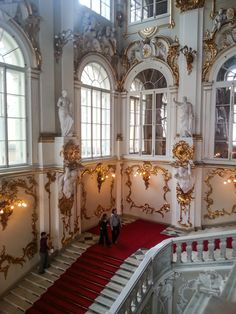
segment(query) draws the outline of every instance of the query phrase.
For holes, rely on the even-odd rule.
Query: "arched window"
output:
[[[106,71],[100,63],[91,62],[84,67],[81,77],[82,86],[81,91],[81,138],[82,158],[90,158],[107,157],[111,155],[111,102],[110,81]]]
[[[215,129],[214,152],[214,158],[236,159],[236,55],[226,60],[218,72],[215,87]]]
[[[167,86],[167,82],[163,74],[159,71],[155,69],[147,69],[142,71],[136,76],[131,84],[129,95],[129,154],[148,155],[154,156],[155,155],[166,155],[167,116],[167,95],[168,91]]]
[[[22,52],[14,38],[2,28],[0,28],[0,167],[7,167],[26,164],[27,162],[27,149],[26,126],[26,103],[25,80],[25,64]]]

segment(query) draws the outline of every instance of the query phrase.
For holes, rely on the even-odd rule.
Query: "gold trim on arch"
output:
[[[127,185],[129,190],[126,200],[130,205],[130,209],[135,207],[140,209],[147,214],[159,213],[162,217],[164,217],[164,213],[166,213],[170,211],[170,204],[167,202],[166,195],[170,190],[168,183],[171,177],[171,176],[167,170],[158,166],[154,166],[149,162],[144,162],[142,167],[139,166],[141,165],[134,165],[130,167],[127,167],[124,172],[127,176],[127,180],[125,184]],[[144,168],[148,169],[150,175],[156,175],[159,173],[161,173],[164,179],[165,184],[163,188],[163,194],[164,204],[158,209],[155,208],[146,203],[143,205],[139,205],[134,202],[131,197],[132,193],[132,185],[131,176],[134,172],[135,169],[142,169]],[[149,186],[149,182],[144,180],[145,184],[145,186]]]
[[[216,176],[218,176],[222,178],[227,175],[236,175],[236,168],[232,169],[218,168],[211,171],[210,172],[207,177],[204,181],[208,187],[208,191],[206,193],[206,197],[203,199],[206,201],[207,205],[207,214],[204,215],[204,218],[213,219],[219,218],[219,217],[227,215],[229,216],[233,214],[236,214],[236,203],[232,206],[231,210],[226,210],[225,208],[214,210],[212,208],[213,203],[214,205],[214,201],[211,197],[211,196],[213,192],[213,188],[211,182],[212,179]],[[223,180],[222,183],[223,185]]]

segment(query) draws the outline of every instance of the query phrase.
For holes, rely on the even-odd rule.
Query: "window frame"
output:
[[[24,67],[10,64],[2,62],[0,62],[0,68],[2,68],[4,73],[4,79],[2,95],[3,93],[4,118],[4,124],[5,132],[3,141],[5,148],[5,158],[6,160],[5,165],[0,165],[0,170],[5,170],[19,167],[28,166],[30,161],[29,158],[29,139],[30,141],[29,133],[28,112],[27,89],[28,91],[27,78],[27,71],[25,63],[25,57],[23,52],[18,42],[14,39],[18,48],[19,48],[24,59]],[[18,163],[10,163],[9,160],[10,160],[9,156],[10,154],[9,149],[9,145],[10,139],[9,141],[8,126],[7,101],[7,78],[6,80],[8,70],[12,70],[18,73],[24,73],[24,106],[25,116],[18,119],[24,118],[25,121],[24,126],[25,138],[23,141],[25,142],[25,161]],[[9,35],[12,36],[5,28],[1,26],[4,31]],[[14,140],[17,142],[19,140]]]
[[[95,13],[99,15],[105,19],[111,22],[114,20],[114,15],[113,10],[114,12],[113,7],[114,9],[113,1],[111,0],[109,0],[110,4],[109,9],[110,7],[110,15],[109,20],[106,16],[102,15],[102,5],[104,2],[104,0],[99,0],[100,7],[99,9],[99,13],[92,9],[92,4],[93,0],[87,0],[86,3],[89,2],[89,6],[88,6],[84,4],[80,3],[80,0],[78,0],[78,4],[85,7]]]
[[[166,0],[167,4],[167,12],[162,14],[157,15],[156,12],[156,0],[153,0],[153,15],[149,17],[145,18],[143,17],[143,13],[144,1],[146,0],[140,0],[141,4],[141,16],[140,20],[131,21],[131,0],[130,0],[128,1],[127,2],[128,21],[128,25],[132,26],[138,24],[145,22],[153,21],[157,19],[162,19],[168,17],[170,14],[170,8],[172,4],[171,3],[172,0]]]
[[[81,156],[83,160],[87,160],[106,159],[111,158],[113,154],[113,126],[112,128],[113,120],[113,112],[112,89],[112,83],[109,71],[105,68],[105,65],[95,60],[89,60],[82,68],[80,78],[82,78],[83,72],[86,67],[90,64],[95,63],[104,70],[106,74],[109,81],[110,89],[99,88],[99,87],[86,84],[84,84],[81,79],[81,97],[80,114],[81,118],[80,125],[80,132],[81,152]],[[110,106],[109,111],[110,109],[109,122],[110,120],[109,127],[110,135],[109,142],[110,148],[109,146],[109,151],[110,151],[109,155],[103,155],[102,144],[106,139],[102,137],[102,127],[104,124],[102,120],[102,102],[100,102],[100,133],[101,137],[100,138],[100,155],[98,156],[94,156],[93,151],[94,149],[93,144],[94,146],[93,137],[93,112],[94,108],[92,99],[93,91],[97,91],[100,92],[100,98],[102,101],[102,94],[104,93],[110,96]],[[91,114],[91,137],[90,141],[91,155],[89,156],[84,156],[83,158],[82,151],[82,123],[83,125],[81,112],[82,108],[82,89],[88,89],[90,91],[91,99],[90,98],[91,104],[91,111],[90,116]]]

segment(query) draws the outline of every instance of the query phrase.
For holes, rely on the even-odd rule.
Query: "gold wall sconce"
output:
[[[192,65],[194,61],[194,56],[196,56],[197,52],[197,51],[192,49],[192,48],[187,46],[186,44],[184,47],[180,49],[180,52],[185,56],[187,65],[187,69],[188,75],[191,74],[193,66],[194,65]]]
[[[234,184],[234,188],[236,189],[236,175],[233,175],[229,177],[223,182],[224,185],[233,184]]]
[[[94,171],[96,173],[97,177],[97,184],[99,193],[100,193],[102,185],[109,177],[115,178],[115,166],[111,165],[103,165],[102,163],[98,163]]]
[[[15,207],[15,206],[20,207],[27,207],[27,205],[24,201],[15,199],[11,194],[5,193],[1,193],[0,191],[0,222],[2,226],[2,230],[4,230],[6,228],[9,218],[12,214]]]
[[[150,180],[152,174],[156,174],[155,170],[153,168],[151,163],[149,162],[144,162],[142,166],[138,166],[138,167],[135,173],[134,172],[134,177],[138,176],[137,175],[141,176],[144,182],[145,186],[145,187],[147,190],[150,184],[149,180]]]

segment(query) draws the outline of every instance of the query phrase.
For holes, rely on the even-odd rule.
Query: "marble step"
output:
[[[38,296],[39,296],[45,292],[46,290],[46,289],[36,285],[32,283],[25,280],[24,280],[20,282],[18,286],[28,291],[33,293]]]
[[[114,275],[111,279],[111,281],[119,284],[123,286],[125,286],[127,284],[128,280],[129,279],[126,279],[117,275]]]
[[[50,283],[54,283],[54,282],[57,278],[51,274],[46,272],[42,274],[40,274],[34,271],[30,272],[35,276],[40,278],[44,278],[42,279],[49,281]]]
[[[29,282],[45,289],[49,288],[53,283],[54,282],[49,282],[49,281],[41,277],[35,276],[35,275],[31,273],[32,274],[27,275],[25,278],[25,280]]]
[[[104,288],[100,293],[101,295],[105,295],[104,296],[114,300],[115,301],[117,297],[118,297],[120,293],[119,292],[115,292],[115,291],[108,288]]]
[[[123,290],[124,286],[113,282],[111,280],[106,286],[106,287],[119,293]]]
[[[69,268],[71,266],[69,265],[59,261],[53,260],[51,263],[51,267],[59,269],[63,271],[63,272]]]
[[[61,276],[61,274],[65,273],[63,272],[65,271],[58,268],[54,267],[51,266],[50,268],[46,269],[46,273],[48,273],[54,276],[55,276],[56,280],[57,279]]]
[[[127,264],[128,264],[138,267],[140,263],[141,262],[134,257],[129,257],[127,258],[126,258],[124,262]]]
[[[27,302],[26,301],[22,299],[17,296],[10,293],[4,297],[4,300],[8,302],[16,307],[17,307],[23,311],[25,311],[31,307],[32,305],[31,303]]]
[[[20,298],[26,301],[31,303],[32,305],[38,298],[38,296],[20,287],[17,287],[13,289],[12,288],[11,293]]]
[[[120,269],[116,271],[116,274],[125,278],[130,279],[133,274],[133,272],[126,271],[121,269]]]
[[[78,257],[82,254],[84,253],[85,249],[81,248],[78,248],[70,246],[71,247],[66,248],[66,251],[74,254],[78,256]]]
[[[112,305],[114,302],[114,301],[109,298],[99,295],[94,301],[95,302],[103,305],[104,306],[105,306],[109,309]]]
[[[107,312],[108,308],[99,304],[95,303],[93,303],[89,308],[89,310],[93,311],[89,313],[93,313],[95,312],[97,314],[105,314]],[[87,311],[86,313],[88,313]]]
[[[71,247],[80,249],[84,249],[85,250],[90,247],[90,245],[82,242],[77,241],[73,243],[69,246]]]
[[[137,266],[132,265],[125,263],[124,263],[120,265],[120,269],[121,269],[134,273],[134,272],[137,268]]]
[[[65,257],[68,258],[72,259],[73,261],[77,260],[80,255],[76,254],[73,253],[68,251],[69,250],[64,250],[66,251],[63,251],[60,255]]]
[[[1,301],[0,302],[0,313],[3,314],[23,314],[24,312],[24,311],[14,306],[8,302],[3,300]]]
[[[55,260],[70,266],[70,265],[74,263],[74,260],[71,259],[63,256],[61,255],[57,255],[59,256],[56,256]]]

